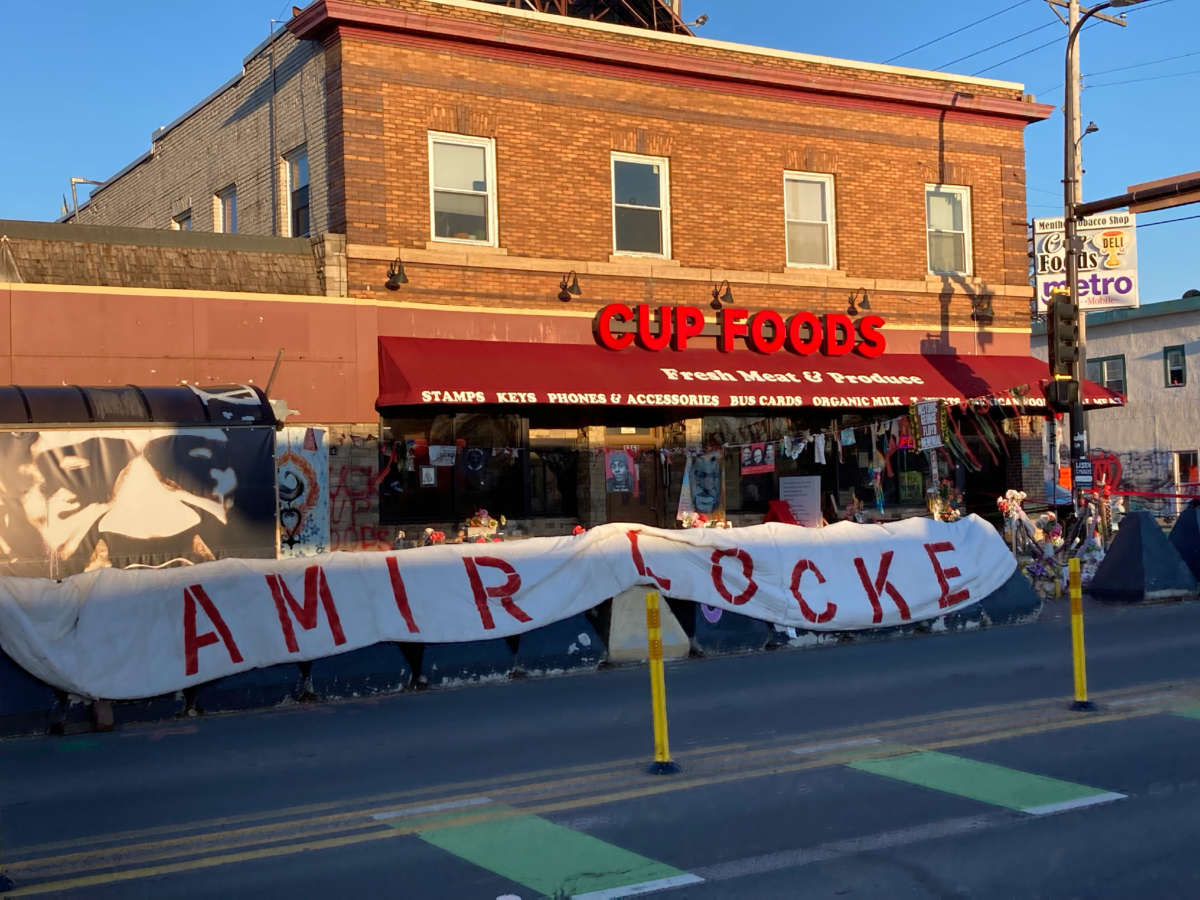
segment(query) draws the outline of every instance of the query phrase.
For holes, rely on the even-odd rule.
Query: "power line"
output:
[[[984,73],[1000,67],[1008,63],[1022,58],[1047,47],[1060,43],[1061,39],[1057,37],[1049,41],[1038,45],[1028,50],[980,70],[971,73],[972,77],[980,75]],[[1084,31],[1091,27],[1090,23],[1084,27]]]
[[[1019,0],[1019,1],[975,21],[942,35],[904,52],[883,61],[886,64],[902,58],[962,32],[968,29],[1026,4],[1032,0]]]
[[[1139,222],[1136,227],[1138,228],[1151,227],[1157,225],[1166,224],[1197,219],[1200,219],[1200,214],[1187,216],[1153,222],[1147,222],[1145,223]]]
[[[1087,85],[1088,89],[1093,89],[1107,87],[1119,86],[1186,76],[1200,74],[1200,70],[1189,70],[1189,71],[1131,79],[1093,84]]]
[[[1005,45],[1021,38],[1053,26],[1058,23],[1053,22],[1049,22],[1042,25],[970,53],[937,67],[939,69],[944,69],[970,58],[976,56]]]
[[[1085,73],[1083,77],[1091,77],[1101,75],[1105,75],[1158,64],[1196,56],[1200,56],[1200,51],[1193,52],[1176,55],[1115,68]]]

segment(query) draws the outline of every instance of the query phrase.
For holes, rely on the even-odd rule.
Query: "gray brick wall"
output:
[[[214,231],[214,195],[229,185],[236,185],[238,231],[243,234],[288,235],[283,157],[298,147],[306,144],[314,180],[310,184],[311,233],[319,234],[327,229],[327,186],[321,173],[325,173],[325,53],[319,42],[299,41],[284,30],[246,59],[241,74],[153,138],[150,154],[96,192],[73,220],[77,223],[169,229],[173,218],[190,209],[193,231]]]

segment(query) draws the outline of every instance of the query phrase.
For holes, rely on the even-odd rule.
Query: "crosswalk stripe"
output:
[[[929,788],[1033,815],[1042,815],[1124,799],[1125,795],[939,752],[920,751],[903,755],[861,760],[850,763],[850,768]]]

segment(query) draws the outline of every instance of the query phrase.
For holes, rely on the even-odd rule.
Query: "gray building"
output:
[[[1088,416],[1089,447],[1098,474],[1107,473],[1126,491],[1200,494],[1200,291],[1190,290],[1180,299],[1154,303],[1137,308],[1092,313],[1087,316],[1087,378],[1127,396],[1126,406],[1093,411]],[[1033,354],[1046,359],[1045,328],[1036,326],[1032,336]],[[1168,501],[1145,504],[1172,513],[1178,504]],[[1059,430],[1060,458],[1065,460],[1065,422]]]

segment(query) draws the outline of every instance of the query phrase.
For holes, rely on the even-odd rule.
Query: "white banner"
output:
[[[738,529],[663,530],[640,525],[606,524],[576,536],[486,544],[443,545],[395,552],[330,553],[302,559],[224,560],[163,570],[96,570],[63,580],[0,577],[0,645],[21,667],[55,687],[91,698],[128,699],[155,696],[256,667],[324,657],[386,641],[451,642],[503,637],[531,630],[588,609],[636,584],[655,587],[668,596],[700,602],[775,623],[819,630],[870,629],[932,618],[978,601],[1001,586],[1013,573],[1016,563],[992,525],[972,515],[953,524],[917,518],[889,525],[838,524],[818,530],[774,523]]]

